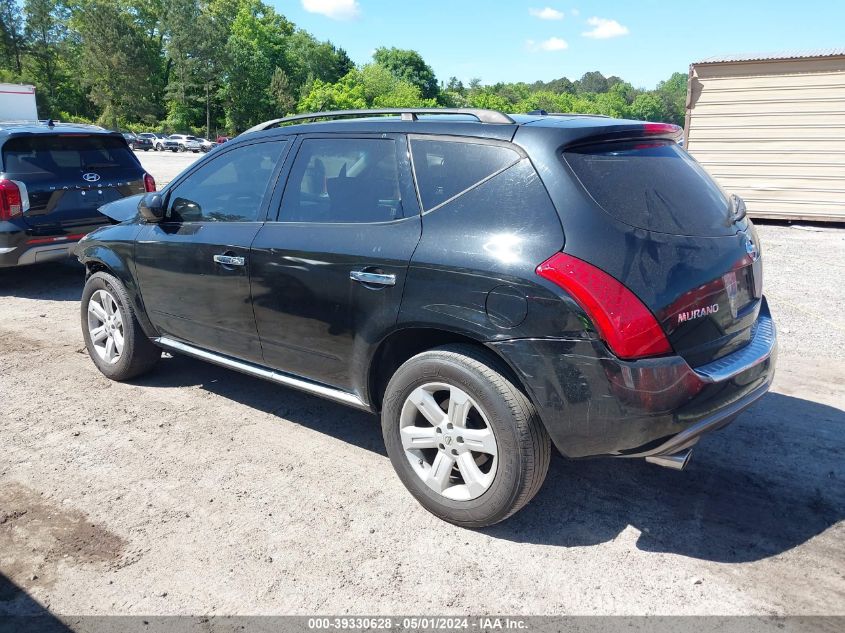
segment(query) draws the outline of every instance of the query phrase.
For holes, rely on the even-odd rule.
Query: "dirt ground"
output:
[[[70,263],[0,271],[0,615],[45,609],[61,614],[277,614],[346,613],[485,614],[845,614],[845,274],[845,230],[761,226],[766,270],[766,290],[781,333],[781,354],[775,389],[728,428],[700,442],[688,471],[678,473],[637,461],[553,461],[545,487],[528,507],[504,524],[477,532],[445,525],[419,507],[394,476],[374,417],[188,358],[166,357],[153,374],[125,385],[102,378],[84,351],[78,315],[83,270]]]

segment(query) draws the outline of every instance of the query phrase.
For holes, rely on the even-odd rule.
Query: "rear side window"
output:
[[[730,224],[728,197],[697,162],[672,142],[631,142],[599,145],[569,150],[563,156],[582,184],[596,202],[615,218],[637,227],[659,232],[682,234],[721,234]]]
[[[424,211],[428,211],[476,185],[480,182],[519,161],[521,157],[515,150],[499,145],[435,139],[418,139],[411,140],[411,149],[418,189]]]
[[[39,135],[35,136],[13,138],[7,141],[3,147],[3,164],[6,172],[17,174],[51,174],[62,175],[67,174],[77,176],[81,173],[107,171],[111,169],[141,169],[122,138],[99,135]]]
[[[400,194],[398,165],[395,141],[388,139],[341,138],[337,139],[307,139],[302,142],[289,176],[281,206],[279,221],[327,223],[360,223],[388,221],[403,217]]]

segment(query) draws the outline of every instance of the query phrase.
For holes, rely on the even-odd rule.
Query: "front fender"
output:
[[[137,225],[116,225],[102,228],[89,235],[77,244],[74,253],[89,273],[104,270],[115,276],[123,285],[128,295],[137,319],[146,336],[154,339],[159,335],[147,316],[139,286],[136,279],[133,261],[135,237],[141,228]]]

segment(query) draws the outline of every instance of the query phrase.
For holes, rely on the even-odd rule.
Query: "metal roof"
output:
[[[786,60],[816,58],[845,56],[845,48],[841,47],[832,48],[803,51],[784,51],[776,53],[751,53],[715,56],[704,59],[693,63],[700,64],[739,62],[763,61]]]

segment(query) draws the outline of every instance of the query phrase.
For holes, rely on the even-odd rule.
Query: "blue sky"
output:
[[[488,0],[267,0],[288,18],[320,39],[328,39],[345,49],[356,63],[367,63],[374,48],[385,45],[418,50],[442,81],[454,75],[465,82],[477,76],[484,82],[549,80],[563,76],[575,79],[592,69],[621,77],[639,87],[650,88],[676,71],[686,72],[690,63],[713,55],[845,47],[845,2],[840,0],[789,2],[777,0],[707,0],[700,2],[645,0],[559,1]]]

